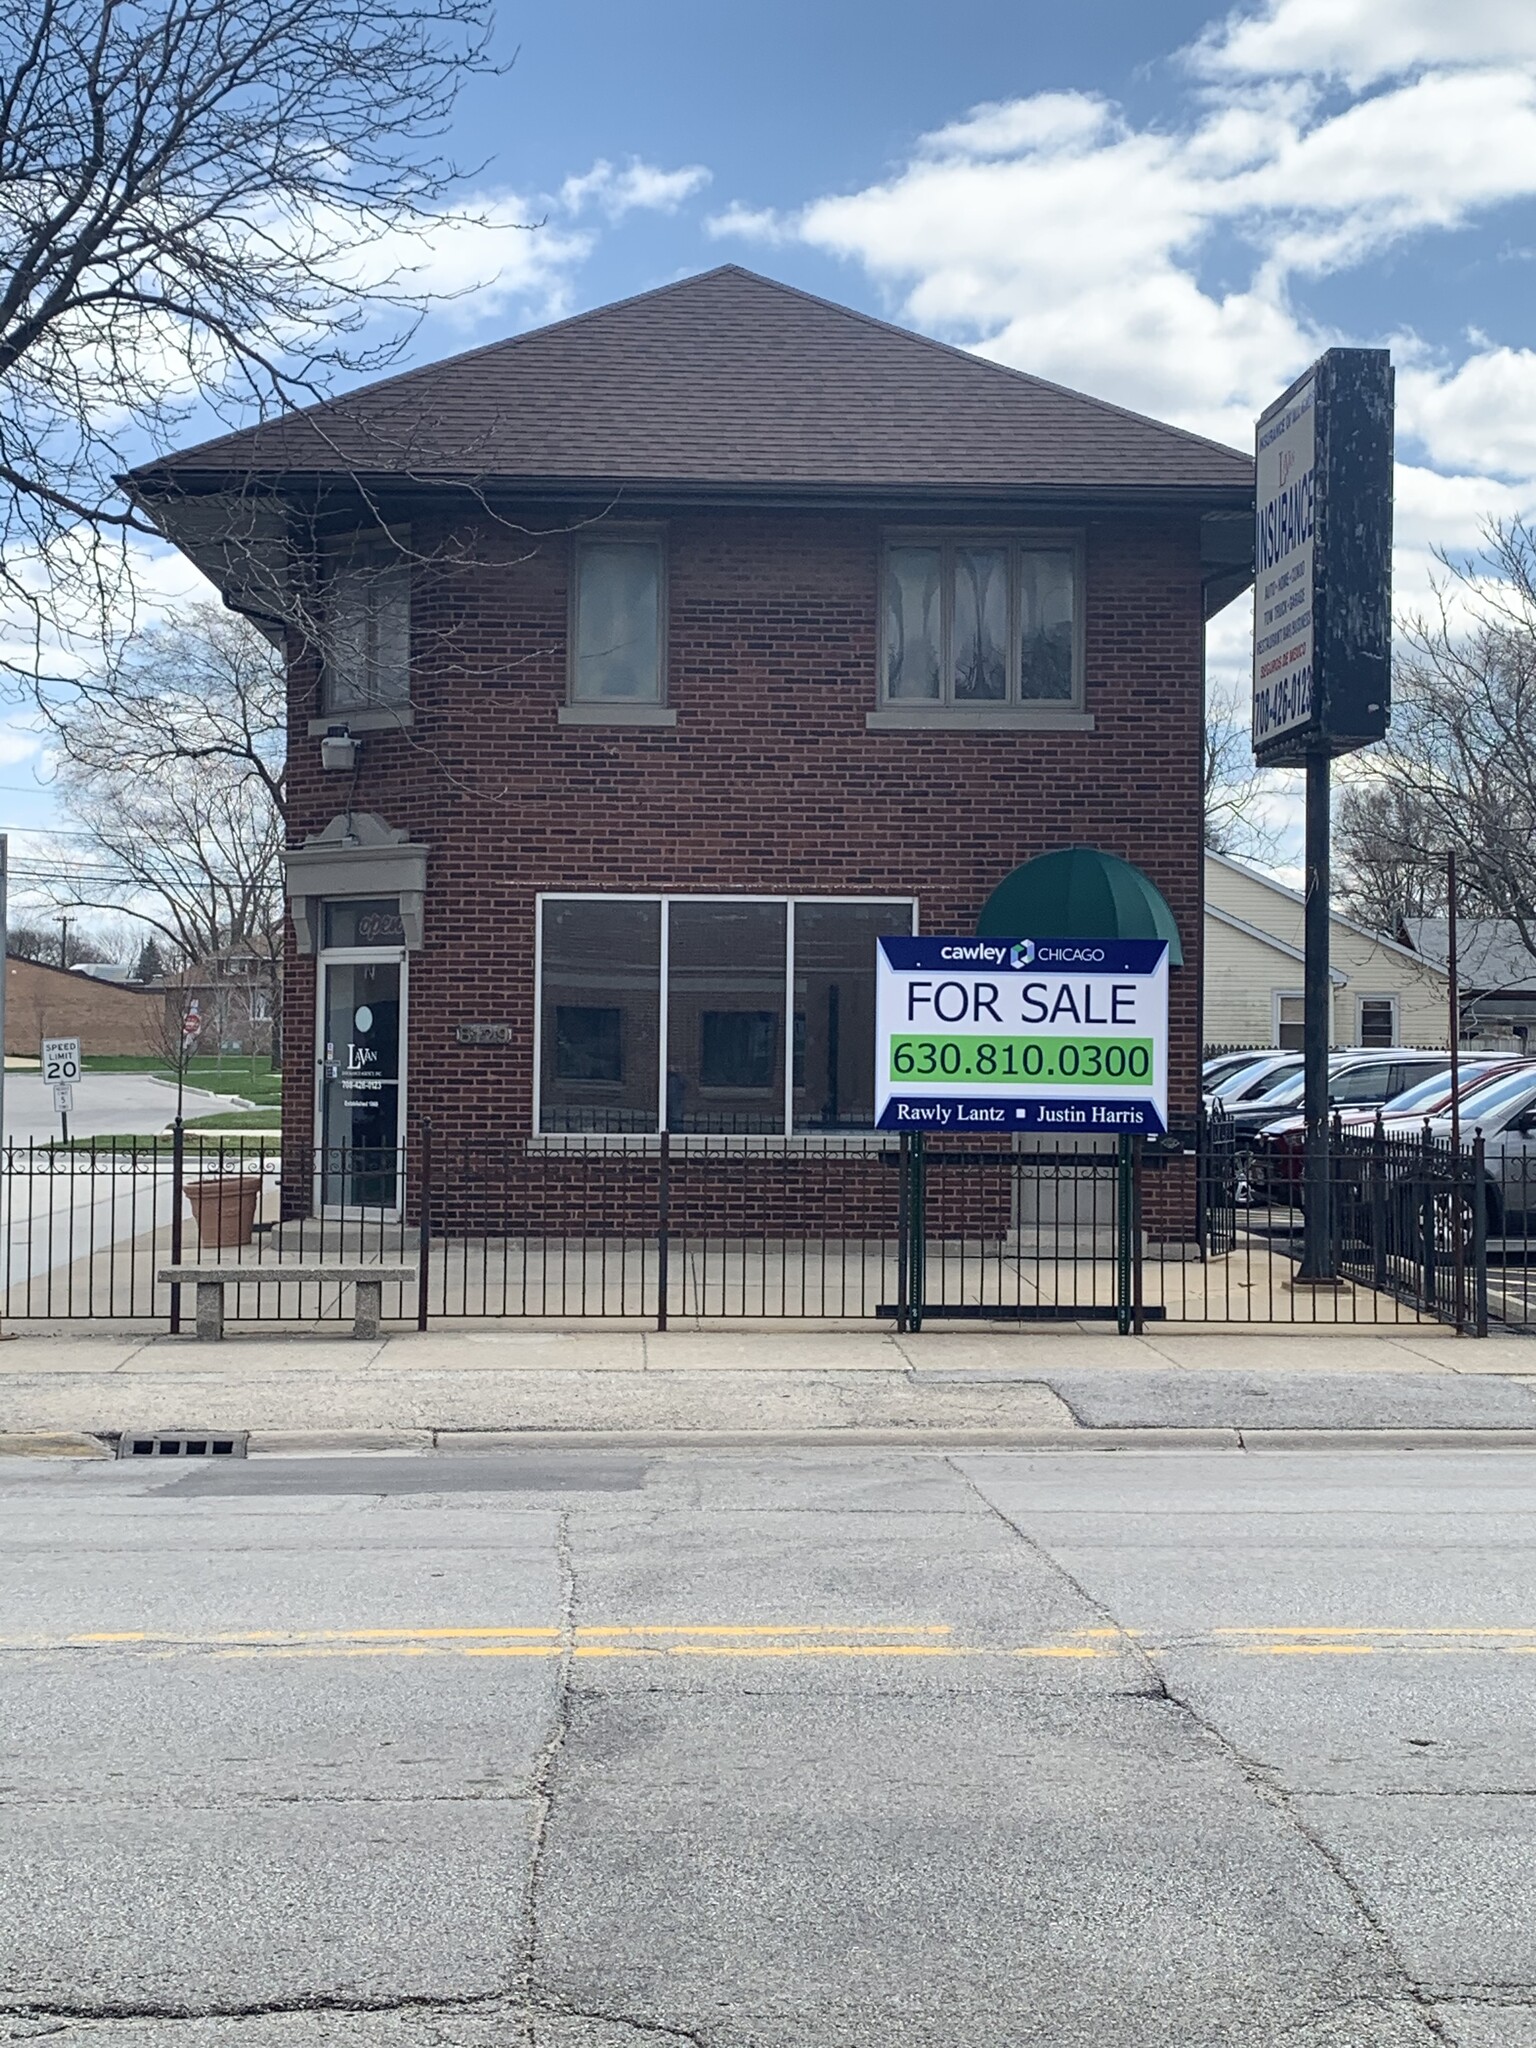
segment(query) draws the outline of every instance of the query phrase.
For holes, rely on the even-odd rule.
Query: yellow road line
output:
[[[761,1660],[930,1660],[992,1658],[1077,1661],[1112,1660],[1139,1651],[1156,1659],[1198,1646],[1250,1657],[1337,1657],[1478,1654],[1536,1654],[1536,1625],[1224,1625],[1205,1631],[1198,1642],[1151,1644],[1140,1632],[1099,1626],[1036,1643],[956,1642],[954,1625],[945,1622],[785,1623],[587,1623],[565,1632],[556,1624],[472,1624],[310,1629],[252,1629],[199,1633],[143,1630],[0,1638],[0,1650],[47,1652],[92,1649],[160,1658],[199,1653],[225,1659],[432,1657],[612,1660],[670,1658]]]

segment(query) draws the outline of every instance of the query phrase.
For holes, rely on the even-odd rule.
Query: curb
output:
[[[249,1432],[248,1456],[290,1457],[367,1454],[462,1455],[527,1450],[540,1452],[795,1449],[1002,1450],[1022,1452],[1125,1452],[1215,1450],[1248,1452],[1536,1450],[1536,1429],[1239,1429],[1147,1426],[1075,1429],[909,1426],[742,1430],[540,1428],[536,1429],[328,1429]],[[115,1460],[116,1432],[0,1432],[0,1462],[9,1459]]]

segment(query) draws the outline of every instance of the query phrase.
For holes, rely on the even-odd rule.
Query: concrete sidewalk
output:
[[[910,1337],[883,1332],[467,1329],[360,1342],[328,1333],[237,1336],[222,1343],[130,1334],[28,1336],[0,1345],[0,1450],[33,1434],[189,1428],[247,1429],[266,1440],[342,1435],[365,1442],[433,1442],[443,1433],[553,1432],[763,1436],[876,1432],[1012,1434],[1139,1431],[1259,1432],[1276,1431],[1536,1431],[1536,1343],[1520,1338],[1461,1339],[1433,1331],[1119,1337],[1102,1329],[1039,1332],[941,1330]]]

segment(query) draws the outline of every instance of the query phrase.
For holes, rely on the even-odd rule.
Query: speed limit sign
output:
[[[72,1083],[80,1078],[81,1066],[81,1051],[79,1038],[57,1038],[42,1040],[42,1079],[51,1085]]]

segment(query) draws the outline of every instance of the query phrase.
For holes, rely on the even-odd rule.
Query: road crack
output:
[[[555,1779],[568,1736],[574,1699],[573,1682],[577,1602],[577,1584],[568,1510],[561,1510],[556,1523],[555,1548],[560,1582],[559,1653],[555,1676],[555,1696],[552,1729],[535,1760],[528,1790],[533,1804],[533,1826],[523,1913],[525,1931],[524,1954],[517,1984],[525,2006],[523,2038],[527,2048],[535,2048],[534,2013],[538,1944],[540,1891],[549,1832],[553,1814]]]
[[[1253,1794],[1285,1822],[1338,1883],[1384,1961],[1398,1977],[1404,1993],[1434,2040],[1450,2043],[1453,2038],[1434,2010],[1431,2000],[1412,1975],[1387,1926],[1343,1861],[1297,1810],[1291,1794],[1259,1760],[1248,1755],[1186,1698],[1175,1692],[1150,1648],[1126,1629],[1109,1607],[996,1503],[949,1457],[944,1461],[990,1514],[1000,1521],[1029,1552],[1077,1594],[1105,1625],[1118,1633],[1125,1651],[1143,1670],[1147,1684],[1137,1694],[1167,1704],[1223,1754]]]

